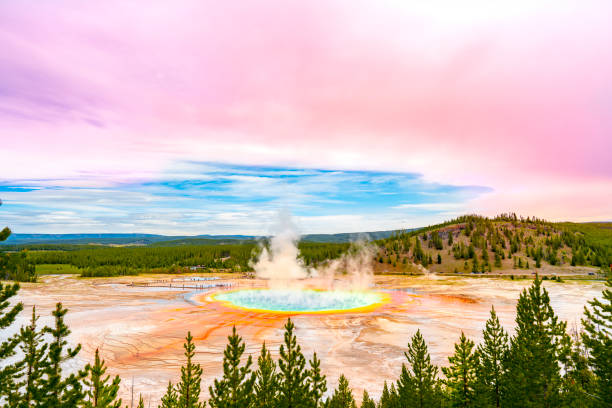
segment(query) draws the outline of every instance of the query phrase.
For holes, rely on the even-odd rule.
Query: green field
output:
[[[38,275],[61,274],[81,274],[81,269],[75,266],[67,264],[37,264],[36,267],[36,272]]]

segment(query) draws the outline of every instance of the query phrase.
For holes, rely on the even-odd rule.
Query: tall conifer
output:
[[[487,321],[483,333],[483,343],[478,346],[479,365],[477,370],[478,396],[482,401],[487,401],[497,408],[500,408],[501,400],[502,381],[505,372],[504,361],[508,352],[508,335],[504,330],[500,323],[493,306],[490,312],[490,317]]]
[[[556,406],[560,404],[561,374],[561,368],[560,363],[566,362],[569,355],[571,340],[566,332],[566,323],[559,321],[550,304],[548,293],[542,286],[542,282],[537,276],[531,287],[523,291],[517,304],[516,333],[511,340],[510,348],[506,362],[508,369],[505,376],[502,406],[528,408]]]
[[[384,381],[383,389],[380,400],[378,406],[380,408],[395,408],[399,406],[398,396],[397,395],[393,384],[391,384],[391,387],[388,386],[386,381]]]
[[[84,380],[84,385],[88,388],[86,393],[87,399],[83,406],[86,408],[121,408],[121,399],[117,399],[117,395],[119,390],[120,378],[118,375],[110,381],[110,375],[105,375],[107,369],[105,365],[105,361],[100,359],[99,350],[96,348],[95,355],[94,365],[87,365],[86,369],[89,377]]]
[[[424,339],[418,329],[417,333],[412,337],[411,341],[408,345],[408,351],[405,355],[408,361],[409,367],[402,365],[402,372],[397,383],[397,391],[400,407],[413,408],[411,407],[422,408],[438,406],[440,402],[441,396],[439,390],[437,376],[438,368],[431,363],[431,359]]]
[[[251,373],[252,357],[248,356],[247,360],[243,366],[241,366],[241,359],[246,347],[241,337],[237,334],[235,326],[232,329],[232,333],[228,338],[228,344],[224,352],[223,367],[223,378],[220,380],[214,380],[214,386],[209,387],[210,393],[209,405],[213,408],[236,408],[249,407],[252,401],[253,393],[253,385],[255,381],[255,374]]]
[[[321,362],[317,357],[316,353],[314,353],[312,360],[309,361],[310,367],[308,374],[308,381],[310,398],[311,402],[310,406],[313,408],[318,408],[323,400],[323,396],[327,390],[326,378],[321,372],[320,366]]]
[[[306,368],[306,360],[297,341],[294,331],[295,326],[289,318],[285,326],[284,343],[280,347],[279,352],[280,356],[278,364],[279,370],[279,397],[277,406],[280,408],[307,408],[310,401],[309,395],[308,372]]]
[[[161,404],[159,408],[178,408],[178,396],[177,392],[175,388],[169,380],[166,392],[161,399]]]
[[[351,390],[348,381],[344,375],[341,375],[339,379],[339,384],[337,389],[335,390],[325,408],[356,408],[356,404]]]
[[[81,349],[80,344],[73,348],[67,348],[68,343],[67,338],[71,332],[63,321],[68,309],[63,308],[62,303],[57,303],[56,308],[52,313],[55,323],[53,327],[46,327],[43,332],[47,334],[52,338],[49,344],[48,359],[48,363],[45,368],[43,380],[41,380],[42,400],[41,406],[57,408],[73,408],[79,405],[83,401],[84,395],[81,382],[86,375],[86,371],[79,371],[64,377],[62,367],[65,362],[71,360],[77,356]]]
[[[31,407],[33,403],[40,400],[42,396],[41,380],[44,372],[48,365],[47,354],[48,345],[44,341],[44,331],[38,328],[38,322],[39,316],[37,316],[35,307],[33,307],[30,324],[21,328],[19,337],[20,339],[20,348],[24,356],[20,366],[20,370],[19,374],[20,380],[16,387],[21,390],[8,400],[10,405],[17,408],[27,408]]]
[[[582,339],[589,352],[589,362],[597,379],[597,400],[595,405],[599,407],[612,406],[612,289],[612,278],[609,278],[606,284],[607,288],[605,288],[600,299],[596,298],[589,302],[590,307],[585,307],[585,316],[582,320],[584,331],[582,335]]]
[[[193,358],[195,355],[195,345],[193,342],[193,337],[189,331],[183,346],[185,350],[186,364],[181,367],[181,379],[176,388],[178,395],[178,408],[204,408],[204,404],[199,402],[199,398],[201,390],[201,382],[202,370],[201,365],[193,362]]]
[[[448,357],[449,363],[449,367],[443,367],[442,370],[446,377],[446,384],[450,393],[450,402],[453,407],[467,408],[473,405],[475,394],[474,390],[476,379],[476,370],[478,362],[477,356],[474,352],[474,342],[466,338],[465,334],[462,331],[459,343],[455,343],[455,351],[454,355]]]
[[[367,391],[368,390],[364,390],[362,399],[361,408],[376,408],[376,405],[373,399],[371,399]]]
[[[4,284],[0,282],[0,330],[4,330],[13,324],[17,315],[23,309],[23,305],[20,301],[11,307],[10,299],[17,294],[19,288],[19,284]],[[15,376],[19,370],[18,366],[14,364],[7,364],[5,365],[0,365],[0,398],[6,397],[15,391],[16,380]],[[15,355],[15,350],[19,341],[19,336],[15,335],[0,343],[0,362],[4,362],[6,359]],[[8,234],[4,233],[5,229],[0,234],[4,234],[8,237],[10,229]]]
[[[272,408],[275,406],[278,394],[278,375],[276,371],[276,365],[269,352],[264,341],[258,361],[258,368],[256,372],[256,380],[254,385],[253,408]]]

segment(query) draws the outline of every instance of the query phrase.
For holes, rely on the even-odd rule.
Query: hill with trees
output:
[[[379,249],[376,258],[378,273],[420,273],[424,268],[435,273],[474,274],[514,274],[529,273],[572,275],[593,275],[609,273],[612,262],[612,223],[552,223],[537,218],[519,217],[515,214],[503,214],[493,218],[471,215],[466,215],[444,223],[412,231],[398,231],[387,239],[376,241]]]

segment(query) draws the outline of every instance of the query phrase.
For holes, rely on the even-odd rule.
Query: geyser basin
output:
[[[306,289],[300,290],[254,289],[245,289],[218,293],[213,296],[214,300],[221,302],[226,306],[252,311],[283,313],[289,314],[310,313],[364,312],[369,311],[389,301],[389,296],[383,293],[370,291],[333,291]]]

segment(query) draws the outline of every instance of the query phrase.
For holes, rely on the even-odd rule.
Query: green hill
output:
[[[388,238],[377,242],[379,246],[375,270],[379,273],[421,273],[423,267],[432,272],[459,274],[502,274],[515,275],[539,273],[543,275],[573,275],[596,276],[609,272],[612,261],[612,223],[553,223],[535,218],[524,218],[511,214],[505,214],[492,218],[471,215],[463,216],[444,223],[413,231],[399,231]]]

